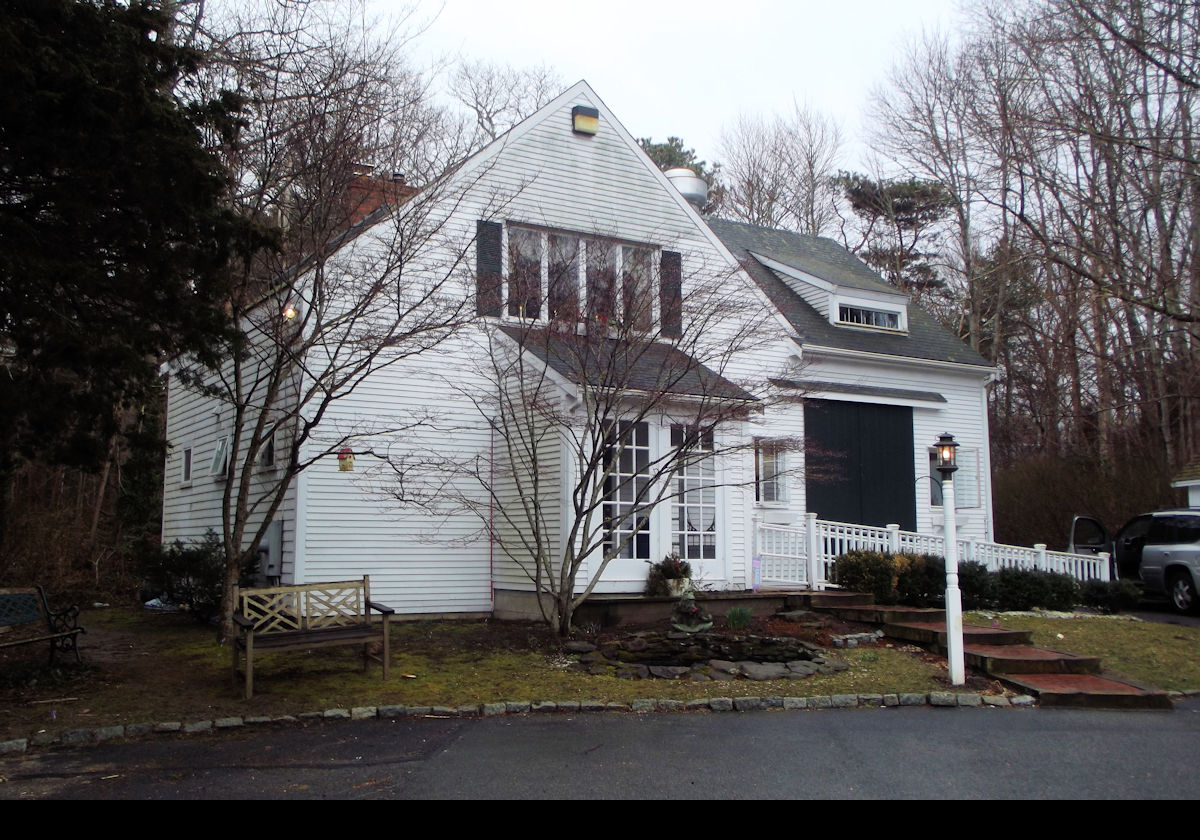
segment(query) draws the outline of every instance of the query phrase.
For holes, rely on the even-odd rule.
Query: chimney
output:
[[[416,190],[406,184],[404,172],[392,172],[390,179],[371,177],[375,167],[368,164],[356,164],[353,169],[353,176],[347,190],[345,209],[348,227],[354,226],[385,204],[397,204],[414,194]]]

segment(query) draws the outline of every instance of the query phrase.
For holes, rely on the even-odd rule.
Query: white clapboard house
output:
[[[621,429],[620,451],[606,454],[599,512],[622,511],[582,567],[577,586],[597,577],[594,592],[638,593],[644,586],[648,561],[679,552],[709,587],[740,590],[751,586],[757,527],[803,524],[809,511],[823,519],[939,534],[942,523],[940,487],[931,470],[931,445],[947,430],[961,443],[956,488],[959,534],[984,540],[992,534],[985,385],[993,368],[833,241],[702,217],[583,81],[578,83],[471,159],[438,187],[437,235],[426,244],[436,252],[410,258],[397,282],[418,284],[427,265],[457,264],[460,274],[442,293],[459,295],[472,317],[431,349],[378,369],[316,419],[301,455],[324,455],[297,477],[275,514],[262,550],[264,570],[273,581],[303,583],[371,575],[372,596],[406,614],[530,614],[532,545],[560,553],[578,513],[581,463],[575,442],[590,421],[604,435]],[[173,378],[169,387],[163,541],[195,540],[221,528],[221,478],[230,463],[229,407]],[[369,271],[376,251],[393,244],[405,203],[370,216],[330,259],[342,272]],[[525,399],[537,443],[508,433],[513,400]],[[646,483],[666,490],[655,504],[629,504],[623,494]],[[254,487],[268,488],[280,467],[262,457]],[[662,469],[681,442],[691,454],[664,477]],[[287,458],[286,428],[273,455]],[[614,555],[598,575],[603,552]]]

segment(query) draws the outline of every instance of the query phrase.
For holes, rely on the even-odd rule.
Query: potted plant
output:
[[[676,553],[669,553],[661,561],[655,562],[646,561],[650,566],[650,571],[648,575],[645,594],[649,596],[668,596],[677,597],[689,588],[692,570],[688,561],[681,559]]]

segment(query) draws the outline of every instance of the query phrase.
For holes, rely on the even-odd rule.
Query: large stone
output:
[[[679,666],[649,666],[649,671],[652,676],[662,679],[681,679],[690,674],[690,668]]]
[[[583,654],[592,652],[596,650],[596,646],[589,642],[578,640],[571,640],[564,643],[563,648],[565,652]]]
[[[792,622],[806,622],[814,619],[814,614],[807,610],[798,609],[778,613],[773,617]]]
[[[790,672],[787,666],[779,663],[740,662],[738,664],[746,678],[755,681],[765,681],[786,678]]]
[[[9,754],[18,754],[26,751],[28,744],[28,739],[16,739],[7,741],[0,742],[0,755]]]

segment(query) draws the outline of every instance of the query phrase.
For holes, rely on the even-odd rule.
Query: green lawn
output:
[[[995,619],[1005,628],[1033,630],[1033,643],[1041,647],[1083,655],[1101,657],[1103,668],[1166,690],[1200,691],[1200,628],[1132,620],[1122,617],[1049,618],[1002,615]],[[970,623],[990,625],[994,619],[987,615],[974,613],[965,618]]]

